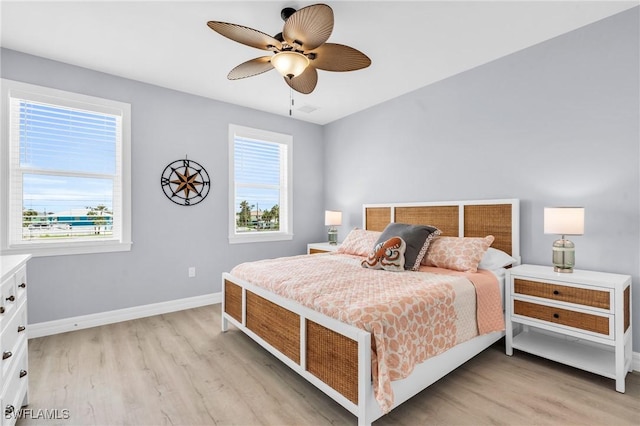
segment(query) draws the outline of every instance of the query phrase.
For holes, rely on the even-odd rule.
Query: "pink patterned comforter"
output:
[[[335,253],[278,258],[240,264],[232,270],[231,274],[336,319],[372,333],[372,374],[375,397],[385,414],[393,407],[393,394],[390,381],[406,378],[417,364],[478,335],[478,318],[484,318],[482,334],[504,329],[501,299],[496,279],[492,276],[494,283],[487,285],[485,277],[476,277],[481,274],[444,275],[426,272],[393,272],[367,269],[360,267],[361,257]],[[476,302],[476,289],[469,278],[486,283],[478,288],[480,304]]]

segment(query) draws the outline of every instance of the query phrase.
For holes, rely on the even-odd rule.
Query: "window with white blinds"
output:
[[[6,80],[2,80],[3,123],[5,130],[2,142],[3,157],[2,162],[3,176],[9,176],[2,184],[2,252],[29,252],[35,255],[48,255],[130,250],[130,180],[129,175],[130,105],[123,103]]]
[[[291,176],[292,136],[230,124],[229,129],[230,174],[229,227],[229,239],[231,243],[284,240],[292,238],[291,195]]]

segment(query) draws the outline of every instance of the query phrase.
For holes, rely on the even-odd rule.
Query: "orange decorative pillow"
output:
[[[361,265],[366,268],[375,269],[383,269],[389,271],[404,271],[406,243],[401,237],[393,237],[388,240],[379,243],[375,246],[374,251],[369,254],[367,258],[361,262]]]
[[[349,233],[345,239],[338,248],[337,252],[347,254],[362,256],[368,256],[372,247],[374,247],[381,234],[379,231],[369,231],[359,228],[355,228],[349,232]]]
[[[467,237],[463,238],[453,237],[438,237],[433,240],[427,252],[425,264],[428,266],[434,266],[442,268],[465,272],[477,272],[478,265],[484,254],[495,239],[492,235],[482,238],[475,238]]]

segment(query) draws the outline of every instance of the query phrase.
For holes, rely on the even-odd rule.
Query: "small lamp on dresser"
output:
[[[337,211],[325,210],[325,226],[329,226],[328,233],[328,242],[332,245],[337,245],[337,234],[338,232],[336,226],[341,226],[342,215],[342,211]]]
[[[571,273],[575,265],[575,244],[564,237],[568,235],[584,235],[584,208],[580,207],[544,207],[544,233],[562,235],[561,239],[557,240],[553,243],[552,260],[554,267],[554,272]]]

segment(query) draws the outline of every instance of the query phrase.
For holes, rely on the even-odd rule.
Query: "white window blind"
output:
[[[8,222],[2,224],[9,237],[3,243],[3,252],[19,249],[31,251],[41,249],[43,254],[59,254],[129,249],[113,247],[112,243],[129,243],[128,177],[124,165],[124,153],[128,153],[128,136],[129,105],[28,85],[26,92],[22,84],[17,84],[19,88],[9,89],[6,94],[9,128],[8,143],[9,161],[2,164],[9,169],[9,184],[2,198],[9,201],[2,209],[8,213]],[[3,80],[3,85],[15,86],[10,82]]]
[[[232,125],[230,131],[231,174],[230,203],[230,242],[291,239],[291,147],[292,137],[287,135]]]

